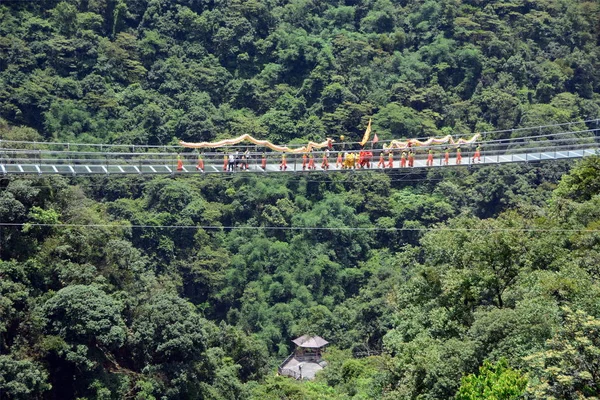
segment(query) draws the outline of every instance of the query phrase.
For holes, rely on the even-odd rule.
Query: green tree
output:
[[[519,399],[524,394],[527,383],[527,378],[518,371],[509,367],[508,363],[505,359],[501,359],[497,363],[493,364],[486,360],[480,368],[477,375],[471,374],[462,378],[459,390],[455,397],[458,400],[510,400]]]
[[[554,336],[546,342],[545,350],[526,357],[532,376],[528,390],[534,398],[554,398],[569,399],[596,398],[600,388],[600,357],[600,320],[581,310],[572,310],[567,307],[563,307],[563,326],[557,330]]]
[[[47,382],[48,378],[48,373],[42,366],[35,362],[28,360],[18,360],[9,355],[0,355],[0,394],[4,397],[17,400],[22,399],[40,399],[44,398],[44,393],[53,387]]]
[[[48,333],[55,335],[76,346],[84,345],[90,348],[100,348],[104,351],[115,350],[123,345],[126,337],[124,323],[120,313],[122,305],[105,293],[97,286],[73,285],[60,290],[44,304],[43,309],[47,321],[46,326]]]

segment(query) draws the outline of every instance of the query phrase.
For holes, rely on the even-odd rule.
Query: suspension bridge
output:
[[[585,121],[539,126],[502,131],[483,132],[481,141],[469,146],[461,146],[462,163],[457,162],[456,146],[434,145],[414,149],[414,163],[412,167],[402,167],[400,161],[400,151],[394,150],[391,168],[389,162],[389,153],[384,149],[372,149],[373,155],[370,168],[345,168],[335,164],[338,152],[358,152],[356,142],[337,143],[329,156],[329,168],[322,168],[322,161],[325,151],[312,152],[315,159],[315,170],[303,168],[302,154],[286,154],[287,170],[280,167],[282,153],[267,151],[256,146],[241,145],[229,146],[207,152],[175,146],[138,146],[118,144],[93,144],[16,141],[0,140],[0,171],[1,175],[46,174],[79,176],[83,175],[122,175],[127,174],[150,175],[182,175],[246,173],[296,173],[346,171],[379,171],[432,168],[450,168],[454,166],[477,165],[490,165],[510,163],[529,163],[545,161],[578,159],[600,153],[600,119]],[[238,167],[228,172],[227,155],[245,152],[247,168],[242,171]],[[385,166],[377,166],[378,159],[385,153]],[[474,158],[476,146],[480,146],[480,158]],[[432,163],[427,162],[430,151],[435,156]],[[447,164],[444,159],[447,149],[450,154]],[[202,157],[202,169],[197,161]],[[492,139],[503,136],[507,138]]]

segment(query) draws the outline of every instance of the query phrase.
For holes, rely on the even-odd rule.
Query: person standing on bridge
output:
[[[426,165],[429,166],[433,166],[433,153],[434,153],[432,148],[429,148],[428,152],[428,156]]]
[[[329,151],[327,148],[323,154],[323,157],[321,167],[324,170],[328,170],[329,168],[329,164],[328,159],[329,155]]]
[[[198,162],[196,168],[197,171],[200,171],[204,172],[204,162],[202,156],[202,154],[199,154],[198,157]]]
[[[480,153],[481,149],[481,145],[479,143],[476,148],[475,152],[472,159],[474,164],[475,163],[476,158],[478,162],[481,162],[481,157]]]
[[[407,152],[405,151],[403,151],[401,155],[400,166],[401,168],[405,168],[406,167],[407,157]]]
[[[394,168],[393,161],[394,163],[393,154],[393,153],[390,149],[388,157],[388,168]]]
[[[243,154],[243,163],[242,168],[247,171],[249,168],[250,154],[249,149],[246,149],[244,153]]]
[[[384,154],[383,149],[380,153],[379,161],[377,167],[380,168],[385,168]]]
[[[308,157],[307,153],[304,153],[302,156],[302,169],[303,171],[306,170],[307,163]]]
[[[314,170],[316,169],[313,152],[311,151],[310,155],[309,153],[309,158],[308,169],[311,170],[311,169]]]
[[[459,165],[460,165],[462,161],[461,148],[459,147],[457,147],[456,152],[457,152],[456,157],[456,164]]]
[[[412,148],[409,150],[408,157],[408,166],[412,168],[413,166],[414,168],[414,152]]]
[[[223,171],[227,171],[228,167],[228,155],[226,154],[224,154],[223,169]]]
[[[282,154],[281,162],[279,168],[280,170],[285,171],[287,170],[287,164],[286,153]]]
[[[228,163],[228,172],[233,172],[235,168],[236,162],[236,156],[235,158],[234,154],[231,153],[229,154]]]
[[[241,165],[240,169],[243,170],[245,170],[247,165],[246,153],[244,151],[241,156]]]
[[[445,150],[444,157],[444,165],[448,165],[449,161],[449,148],[447,147],[445,147],[444,152]]]
[[[177,154],[177,171],[183,171],[183,162],[180,154]]]
[[[336,162],[336,168],[340,169],[343,165],[343,163],[342,152],[338,152],[338,154]]]
[[[264,170],[266,170],[267,162],[266,153],[264,152],[262,153],[261,168]]]

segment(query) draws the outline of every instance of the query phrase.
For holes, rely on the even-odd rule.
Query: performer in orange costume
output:
[[[337,157],[336,164],[336,168],[341,168],[343,165],[343,161],[342,154],[343,153],[339,152]]]
[[[204,171],[204,162],[202,158],[202,155],[199,155],[198,158],[198,162],[196,167],[197,171]]]
[[[307,159],[308,157],[306,153],[305,152],[302,156],[302,169],[305,170],[307,165]]]
[[[379,161],[377,167],[385,168],[384,154],[383,151],[380,154],[380,156]]]
[[[228,163],[228,158],[227,154],[224,154],[224,160],[223,167],[223,171],[227,171]]]
[[[394,168],[393,161],[393,152],[391,151],[389,152],[388,161],[388,168]]]
[[[480,153],[481,147],[479,144],[476,148],[475,152],[473,156],[473,164],[477,158],[478,162],[481,162],[481,157]]]
[[[329,167],[328,156],[329,151],[327,150],[326,150],[323,155],[322,164],[321,163],[321,168],[325,170],[328,170]]]
[[[401,161],[400,166],[401,168],[405,168],[406,166],[406,159],[407,155],[406,151],[403,151],[401,155]]]
[[[284,153],[282,156],[281,163],[279,168],[284,171],[287,170],[287,163],[286,156]]]
[[[408,166],[410,167],[414,167],[414,153],[412,149],[410,149],[408,155]]]
[[[457,166],[459,164],[461,164],[462,160],[461,151],[460,147],[457,147],[457,148],[456,152],[457,150],[456,162]]]
[[[428,157],[426,165],[429,166],[433,166],[433,149],[429,149],[428,153]]]
[[[448,165],[449,159],[449,149],[447,148],[445,148],[444,163],[444,165]]]
[[[177,158],[177,171],[183,171],[183,162],[180,155],[178,153]]]
[[[262,154],[261,167],[264,171],[266,168],[267,162],[266,153],[263,152]]]
[[[309,171],[310,169],[315,170],[316,168],[314,160],[314,157],[312,153],[309,154],[309,160],[308,167]]]

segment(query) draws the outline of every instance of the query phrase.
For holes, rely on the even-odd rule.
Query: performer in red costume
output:
[[[371,166],[371,162],[373,155],[372,151],[362,150],[359,153],[359,166],[362,168],[370,168]]]
[[[309,158],[308,169],[311,170],[315,170],[316,168],[314,160],[314,157],[312,153],[309,154]]]
[[[473,163],[475,163],[476,158],[478,162],[481,162],[481,155],[480,153],[481,149],[481,145],[478,145],[476,148],[475,152],[473,156]]]
[[[328,170],[329,168],[328,155],[329,157],[329,150],[327,150],[323,153],[323,157],[321,167],[324,170]]]

